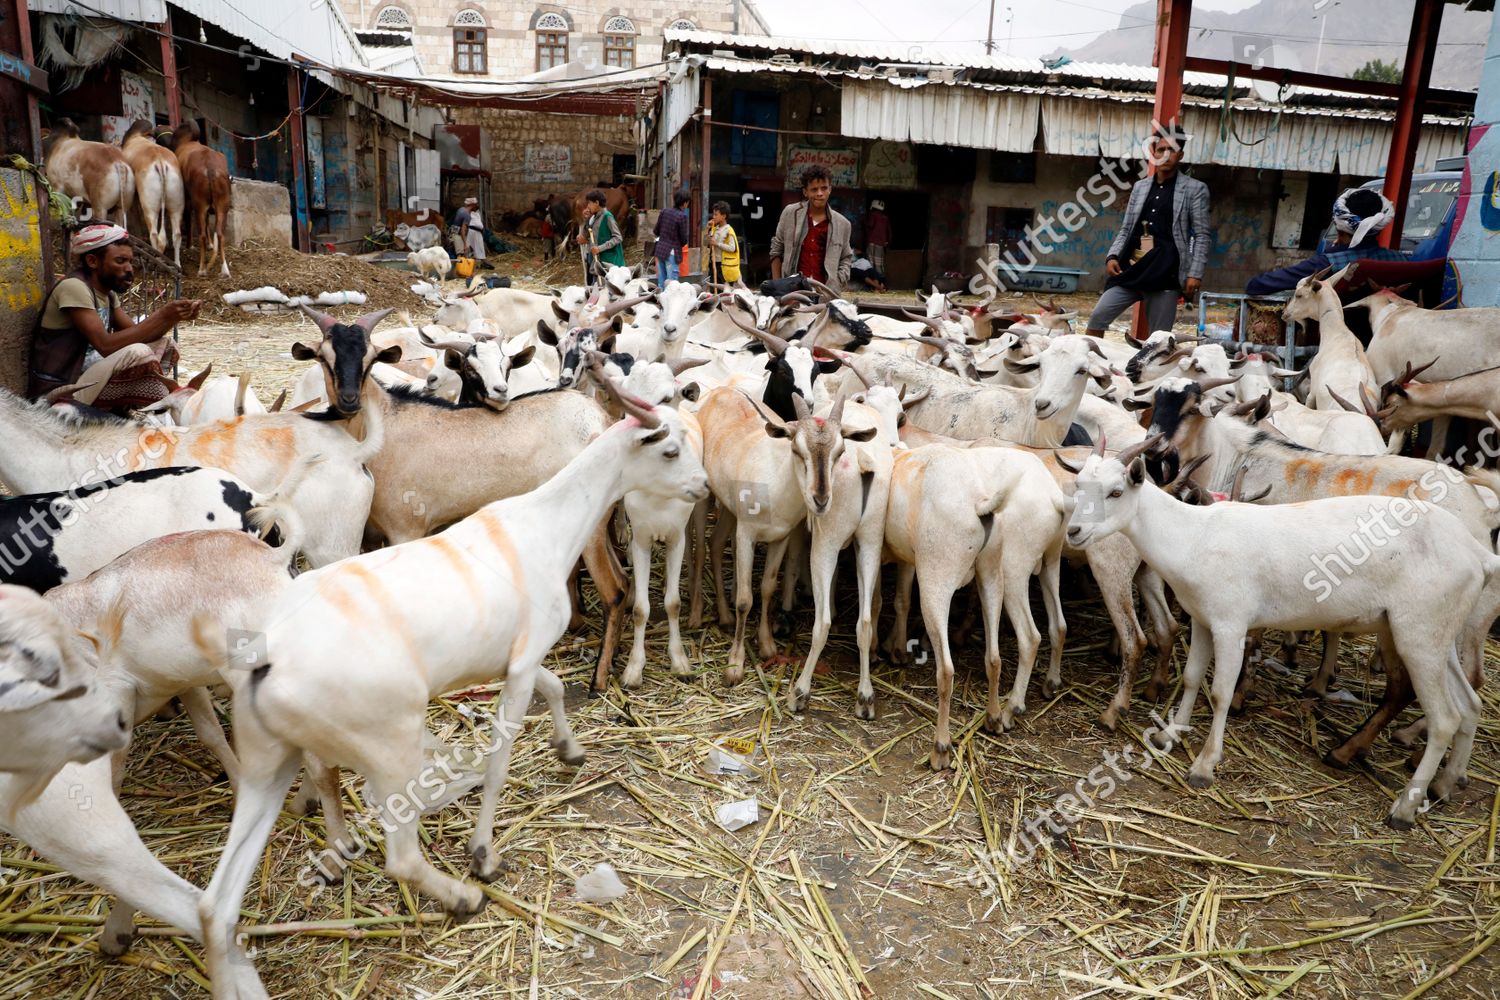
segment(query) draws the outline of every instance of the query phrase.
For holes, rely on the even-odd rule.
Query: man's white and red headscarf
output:
[[[96,223],[85,226],[75,233],[70,243],[70,250],[75,257],[98,250],[126,239],[128,235],[127,230],[118,225],[103,223]]]

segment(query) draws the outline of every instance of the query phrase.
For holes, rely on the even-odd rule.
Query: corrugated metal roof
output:
[[[277,58],[290,59],[294,53],[329,66],[361,68],[369,65],[357,38],[335,3],[328,0],[255,0],[253,16],[229,0],[173,0],[173,5],[189,12]]]
[[[884,63],[913,63],[954,66],[974,66],[1014,72],[1036,72],[1040,67],[1039,61],[1003,56],[977,57],[939,46],[893,43],[858,43],[836,40],[804,39],[785,36],[758,36],[698,30],[668,29],[663,33],[667,44],[675,41],[705,45],[719,45],[741,49],[756,49],[790,54],[852,58]]]
[[[96,12],[111,17],[141,23],[157,24],[165,20],[167,8],[165,0],[88,0],[86,10],[72,0],[28,0],[28,10],[35,12],[62,14],[92,14]]]

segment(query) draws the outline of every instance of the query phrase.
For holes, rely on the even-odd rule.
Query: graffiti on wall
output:
[[[1265,230],[1266,217],[1263,213],[1233,212],[1219,216],[1214,222],[1214,240],[1211,252],[1211,261],[1221,265],[1228,265],[1234,258],[1247,257],[1256,253],[1267,245]]]
[[[39,202],[33,195],[34,183],[29,175],[7,170],[0,173],[0,193],[4,194],[0,207],[0,259],[6,262],[4,270],[4,300],[9,310],[14,313],[39,305],[43,299]]]
[[[572,176],[572,148],[564,145],[529,145],[525,147],[524,168],[525,180],[532,183],[551,183],[571,180]]]

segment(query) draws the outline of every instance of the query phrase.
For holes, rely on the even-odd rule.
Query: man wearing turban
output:
[[[196,318],[202,303],[193,299],[168,302],[137,323],[121,308],[119,296],[130,289],[134,276],[133,253],[124,228],[104,223],[85,226],[73,236],[69,247],[79,267],[56,284],[46,300],[32,344],[28,380],[29,398],[68,399],[103,409],[128,410],[160,400],[177,387],[163,372],[176,361],[176,349],[169,335],[176,323]]]
[[[1301,279],[1328,269],[1336,271],[1359,259],[1402,260],[1408,259],[1398,251],[1379,246],[1379,233],[1388,226],[1393,216],[1393,208],[1389,200],[1377,191],[1367,188],[1356,188],[1344,192],[1335,202],[1332,214],[1337,237],[1333,245],[1324,252],[1296,264],[1257,275],[1246,285],[1246,294],[1259,296],[1295,288]]]

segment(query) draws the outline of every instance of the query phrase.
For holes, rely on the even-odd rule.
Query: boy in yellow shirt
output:
[[[712,248],[713,263],[720,283],[737,285],[741,283],[740,250],[737,235],[728,222],[730,207],[728,202],[720,200],[712,204],[709,234],[709,243]]]

